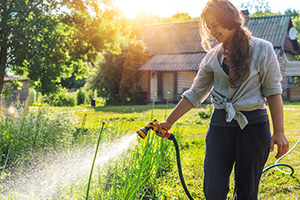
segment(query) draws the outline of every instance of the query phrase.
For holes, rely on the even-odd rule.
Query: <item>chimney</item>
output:
[[[247,10],[242,10],[241,12],[244,17],[245,21],[245,24],[247,24],[249,20],[249,11]]]

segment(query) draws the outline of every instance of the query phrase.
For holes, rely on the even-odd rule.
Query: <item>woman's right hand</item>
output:
[[[162,128],[164,128],[168,130],[171,129],[172,125],[171,123],[165,120],[165,121],[160,122],[158,125],[158,133],[155,134],[158,136],[164,138],[166,138],[165,134],[161,133]]]

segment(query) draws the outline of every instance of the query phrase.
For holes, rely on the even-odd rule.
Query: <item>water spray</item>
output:
[[[182,173],[182,169],[181,165],[179,147],[177,141],[174,135],[175,134],[169,133],[167,129],[163,127],[161,130],[161,133],[165,135],[166,138],[173,141],[175,147],[177,164],[178,170],[179,175],[182,186],[183,187],[186,194],[190,200],[193,200],[193,198],[190,194],[185,183],[184,178]],[[144,127],[139,129],[136,131],[139,136],[143,139],[145,139],[150,129],[158,133],[158,121],[155,119],[153,119],[152,122],[151,122]]]

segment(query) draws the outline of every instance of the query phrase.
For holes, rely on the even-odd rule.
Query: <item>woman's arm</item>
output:
[[[271,153],[274,149],[274,145],[276,144],[278,148],[276,157],[277,159],[284,155],[288,150],[289,148],[289,143],[286,137],[285,136],[284,130],[283,115],[283,104],[282,99],[280,94],[276,94],[267,97],[267,102],[268,102],[271,115],[273,124],[274,133],[271,140],[270,147],[270,149]]]
[[[167,118],[163,122],[159,123],[159,127],[158,132],[160,132],[155,134],[157,135],[164,138],[165,137],[164,135],[160,133],[162,127],[166,128],[169,130],[176,121],[180,118],[186,113],[193,108],[193,104],[185,97],[183,97],[180,101]]]

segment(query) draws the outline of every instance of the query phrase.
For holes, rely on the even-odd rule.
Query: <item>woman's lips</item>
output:
[[[216,40],[218,40],[220,36],[220,34],[217,34],[215,37]]]

